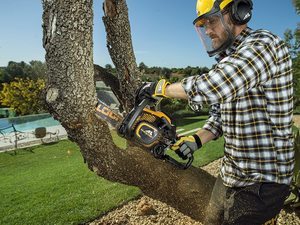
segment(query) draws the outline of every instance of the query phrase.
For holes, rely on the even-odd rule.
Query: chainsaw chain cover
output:
[[[150,146],[158,140],[159,136],[159,130],[152,125],[146,122],[140,122],[136,129],[135,135],[135,139],[136,139],[143,145],[147,147],[148,146]]]
[[[150,111],[148,109],[147,111],[143,111],[139,117],[133,125],[132,128],[134,135],[133,137],[135,142],[137,142],[145,147],[150,148],[160,143],[164,142],[165,139],[171,139],[171,133],[172,125],[168,123],[169,122],[165,119],[157,116]],[[166,145],[168,144],[164,143],[162,143]],[[175,136],[175,131],[174,134]]]

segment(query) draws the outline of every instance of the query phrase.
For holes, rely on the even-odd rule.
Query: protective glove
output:
[[[198,135],[195,134],[191,136],[181,136],[171,147],[170,145],[170,149],[174,151],[184,160],[191,157],[195,151],[202,147],[202,144],[200,139]]]
[[[146,82],[137,90],[136,94],[135,103],[136,105],[140,103],[143,99],[148,98],[153,98],[158,99],[163,97],[167,97],[165,94],[166,88],[170,83],[165,80],[166,79],[162,79],[157,82]]]

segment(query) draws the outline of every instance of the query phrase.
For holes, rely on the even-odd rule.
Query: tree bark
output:
[[[197,220],[202,221],[204,217],[204,210],[207,204],[215,178],[199,168],[191,168],[187,170],[180,170],[161,160],[156,159],[148,152],[136,147],[131,147],[125,150],[120,149],[114,144],[107,123],[95,117],[96,94],[95,90],[92,39],[92,29],[93,21],[92,0],[43,0],[43,43],[46,53],[47,75],[48,79],[46,89],[46,100],[49,111],[55,118],[59,120],[66,130],[70,139],[79,145],[83,157],[89,168],[94,171],[100,176],[109,180],[139,187],[146,195],[164,202]],[[136,78],[137,74],[132,64],[125,64],[120,60],[118,67],[119,78],[126,81],[120,85],[124,87],[131,86],[127,89],[122,89],[123,93],[128,91],[132,99],[135,84],[125,82]],[[112,54],[120,54],[117,58],[132,62],[125,49],[121,51],[111,50]],[[122,44],[122,36],[114,36],[115,48]],[[113,18],[123,18],[119,7],[112,13]],[[115,0],[111,3],[125,4],[125,1]],[[127,103],[127,108],[131,104]],[[116,22],[112,19],[112,23]]]
[[[118,77],[120,84],[120,90],[123,96],[124,100],[124,107],[127,112],[133,107],[134,99],[134,94],[140,84],[140,72],[137,66],[133,49],[131,38],[131,32],[130,25],[128,17],[128,11],[127,6],[125,0],[104,0],[103,6],[104,14],[103,21],[106,29],[107,37],[107,47],[110,54],[112,60],[117,70]]]

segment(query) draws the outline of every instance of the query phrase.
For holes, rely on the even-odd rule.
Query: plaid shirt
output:
[[[283,41],[276,36],[265,30],[253,30],[246,28],[235,40],[232,46],[224,52],[214,69],[205,74],[187,78],[182,81],[182,85],[186,92],[190,103],[196,105],[211,104],[210,116],[203,128],[211,132],[217,137],[224,135],[225,143],[224,155],[220,173],[225,185],[238,187],[250,185],[256,182],[273,182],[285,184],[290,184],[292,177],[294,165],[294,157],[292,127],[293,103],[293,93],[292,64],[288,50]]]

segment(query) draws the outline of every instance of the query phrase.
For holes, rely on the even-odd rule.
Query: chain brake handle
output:
[[[187,162],[185,163],[181,163],[177,161],[179,163],[184,167],[181,169],[185,169],[189,168],[192,164],[194,160],[194,156],[192,153],[190,157],[186,157],[186,159],[182,159],[186,161],[187,159]],[[173,143],[174,143],[178,140],[180,136],[179,137],[176,133],[176,137],[173,139]]]
[[[192,154],[191,157],[187,157],[187,161],[186,163],[182,163],[178,161],[169,155],[165,153],[165,149],[169,146],[163,144],[161,145],[154,146],[154,147],[151,152],[152,152],[155,158],[157,158],[165,160],[175,166],[181,169],[185,169],[184,170],[188,168],[192,165],[194,158],[194,157]]]
[[[161,118],[164,122],[165,126],[167,126],[169,131],[170,131],[167,135],[167,136],[170,141],[170,142],[169,144],[163,143],[161,143],[155,146],[154,147],[152,150],[154,157],[162,159],[167,161],[173,165],[181,169],[185,169],[189,168],[192,164],[194,159],[194,156],[193,155],[182,160],[187,160],[187,162],[186,163],[182,163],[178,161],[166,153],[166,149],[170,147],[170,144],[174,144],[179,138],[180,137],[176,134],[175,127],[173,131],[174,132],[171,132],[172,128],[165,118]]]

